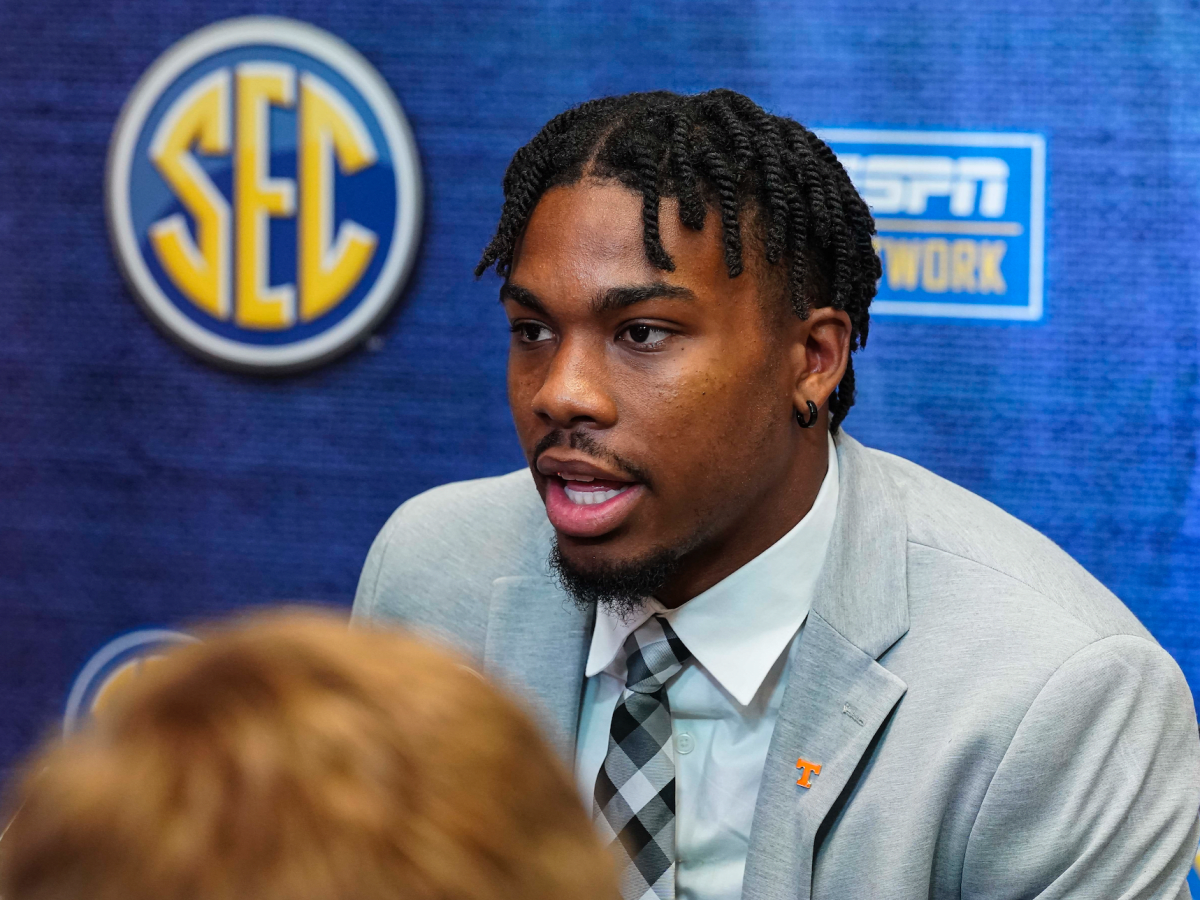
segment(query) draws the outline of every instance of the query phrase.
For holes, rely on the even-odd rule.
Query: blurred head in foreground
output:
[[[17,816],[0,846],[0,896],[7,900],[412,900],[524,900],[616,897],[611,860],[598,843],[566,773],[524,713],[476,674],[443,652],[396,633],[347,629],[344,620],[309,612],[259,615],[176,651],[120,698],[90,730],[36,756],[10,800]]]

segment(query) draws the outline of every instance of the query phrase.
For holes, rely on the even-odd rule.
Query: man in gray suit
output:
[[[582,795],[620,858],[625,900],[663,898],[1186,898],[1185,878],[1199,838],[1200,746],[1191,695],[1177,666],[1122,604],[1050,541],[979,498],[902,459],[864,448],[838,428],[855,399],[851,353],[864,342],[879,269],[870,215],[828,147],[804,128],[726,90],[695,96],[654,93],[596,100],[558,116],[515,156],[505,178],[505,209],[479,270],[496,265],[513,334],[508,375],[511,410],[530,468],[506,476],[443,486],[403,504],[371,547],[356,599],[355,616],[401,620],[454,643],[524,693],[575,768]],[[919,410],[896,410],[920,428]]]

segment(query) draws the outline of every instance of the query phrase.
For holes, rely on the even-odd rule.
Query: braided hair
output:
[[[786,271],[786,291],[793,313],[805,320],[813,307],[831,306],[849,314],[851,352],[866,344],[870,306],[882,270],[871,239],[876,229],[870,213],[829,146],[793,119],[771,115],[742,94],[723,89],[690,96],[666,92],[637,93],[588,101],[557,116],[514,155],[503,180],[505,200],[497,228],[474,273],[478,276],[494,266],[499,275],[509,276],[515,247],[538,200],[551,188],[575,183],[586,175],[614,179],[641,195],[645,255],[658,270],[674,271],[674,263],[662,244],[659,227],[660,198],[676,197],[683,226],[702,230],[709,207],[720,215],[725,263],[731,278],[743,273],[743,224],[751,225],[768,267]],[[851,360],[830,401],[831,429],[835,432],[854,402],[855,384]]]

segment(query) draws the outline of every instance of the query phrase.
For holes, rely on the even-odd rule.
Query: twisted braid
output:
[[[768,266],[785,265],[788,300],[797,317],[806,318],[813,307],[830,305],[847,313],[851,323],[850,350],[864,347],[869,329],[869,309],[880,274],[880,263],[873,246],[874,220],[831,149],[814,134],[792,119],[771,115],[744,96],[726,89],[690,96],[661,92],[634,94],[589,101],[554,118],[515,155],[504,177],[505,199],[497,229],[476,267],[477,276],[493,266],[502,275],[508,275],[515,247],[540,197],[553,186],[574,183],[586,174],[618,180],[641,195],[645,258],[659,270],[675,270],[660,236],[661,197],[677,198],[681,223],[695,231],[703,228],[708,207],[716,210],[720,219],[725,262],[730,277],[737,277],[744,269],[742,213],[750,209]],[[855,378],[851,360],[829,403],[832,428],[835,432],[854,402]]]
[[[675,173],[678,183],[678,198],[682,223],[693,230],[702,230],[706,213],[705,203],[699,189],[698,178],[692,158],[689,142],[694,123],[686,111],[682,111],[676,118],[672,132],[669,162]]]
[[[660,270],[674,271],[675,266],[662,244],[659,229],[659,164],[653,154],[646,148],[639,148],[636,161],[638,178],[638,186],[643,196],[643,238],[647,259]]]
[[[765,252],[767,264],[773,265],[779,262],[786,248],[788,222],[789,190],[792,186],[787,181],[787,175],[781,150],[782,142],[779,128],[774,119],[746,97],[732,93],[731,101],[736,109],[747,119],[755,130],[764,135],[764,140],[759,143],[757,150],[761,160],[763,186],[770,223],[766,233]]]
[[[717,192],[723,231],[725,258],[730,278],[740,275],[743,269],[741,234],[739,214],[740,210],[737,181],[717,149],[709,143],[701,148],[701,165],[714,184]]]

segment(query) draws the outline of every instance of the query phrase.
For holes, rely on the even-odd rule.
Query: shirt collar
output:
[[[664,616],[699,663],[742,705],[749,705],[769,671],[799,629],[811,608],[815,583],[824,562],[838,504],[838,463],[835,445],[830,436],[827,473],[811,509],[802,520],[772,546],[721,581],[678,608],[670,611],[651,598],[639,612],[626,621],[603,608],[598,610],[586,668],[587,678],[605,670],[624,678],[623,644],[628,636],[655,613]]]

